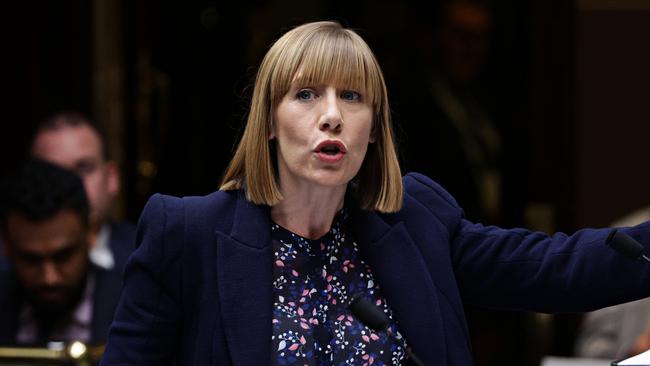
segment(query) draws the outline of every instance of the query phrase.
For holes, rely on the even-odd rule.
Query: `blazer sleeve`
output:
[[[182,284],[182,274],[181,261],[182,255],[184,210],[182,200],[174,197],[155,195],[148,200],[139,221],[136,236],[136,249],[130,258],[125,268],[124,287],[109,334],[106,350],[101,365],[168,365],[172,363],[177,353],[182,319],[181,288]]]
[[[463,301],[484,307],[545,312],[568,312],[589,311],[611,305],[650,296],[650,265],[642,261],[636,261],[625,258],[606,245],[605,240],[612,229],[582,229],[571,235],[560,233],[549,235],[524,229],[505,229],[473,223],[463,218],[462,211],[453,198],[436,183],[422,175],[412,174],[406,182],[410,193],[441,221],[447,230],[449,250],[456,278]],[[635,227],[619,229],[640,241],[646,248],[650,247],[650,221]]]

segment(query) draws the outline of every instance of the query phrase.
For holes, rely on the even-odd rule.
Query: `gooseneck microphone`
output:
[[[627,234],[614,228],[605,241],[605,243],[627,258],[634,259],[634,260],[643,259],[648,262],[650,262],[650,258],[643,253],[644,249],[643,245]]]
[[[354,316],[363,324],[374,331],[384,331],[392,338],[403,345],[406,351],[407,358],[414,366],[425,366],[422,362],[412,351],[410,347],[406,347],[404,339],[400,339],[394,334],[390,328],[390,321],[387,315],[383,312],[381,308],[375,305],[367,298],[361,294],[356,294],[348,306]]]

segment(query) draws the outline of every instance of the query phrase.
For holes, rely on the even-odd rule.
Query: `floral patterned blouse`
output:
[[[400,365],[405,357],[405,343],[392,319],[392,312],[381,294],[370,267],[361,259],[358,247],[345,227],[348,213],[344,210],[339,213],[330,231],[318,240],[306,239],[274,223],[271,228],[274,254],[273,288],[274,294],[273,312],[272,365]],[[391,329],[399,340],[395,341],[384,332],[374,332],[362,324],[351,314],[348,305],[353,297],[362,294],[384,310],[391,320]]]

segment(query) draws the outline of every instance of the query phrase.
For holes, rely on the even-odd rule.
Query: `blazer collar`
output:
[[[252,203],[246,199],[244,191],[239,190],[231,230],[227,235],[232,239],[240,243],[253,248],[262,249],[270,244],[270,207],[258,205]]]
[[[217,248],[217,263],[218,289],[225,334],[232,363],[238,365],[269,365],[271,355],[272,317],[272,256],[270,234],[270,211],[268,207],[255,205],[246,200],[243,193],[239,192],[233,216],[233,221],[229,232],[216,230]]]
[[[272,316],[272,252],[270,236],[270,208],[252,204],[240,193],[235,209],[231,232],[216,231],[218,249],[217,264],[220,303],[228,347],[234,364],[268,364],[271,356]],[[409,235],[403,222],[396,220],[388,220],[373,212],[364,211],[351,207],[350,228],[362,251],[362,255],[371,267],[389,304],[398,320],[398,327],[416,354],[428,365],[445,364],[445,347],[435,286],[417,247]]]

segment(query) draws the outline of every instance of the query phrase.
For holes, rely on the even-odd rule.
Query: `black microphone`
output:
[[[375,305],[366,297],[362,294],[356,294],[353,298],[349,305],[349,307],[352,313],[362,324],[375,331],[384,331],[396,341],[405,345],[404,339],[399,340],[390,328],[390,321],[387,315],[383,312],[381,308]],[[411,364],[418,366],[425,366],[422,362],[412,351],[409,347],[405,347],[407,357]]]
[[[644,249],[643,245],[633,238],[627,234],[614,229],[608,236],[605,242],[608,245],[624,256],[628,258],[636,260],[643,259],[650,262],[650,258],[649,258],[643,253]]]

